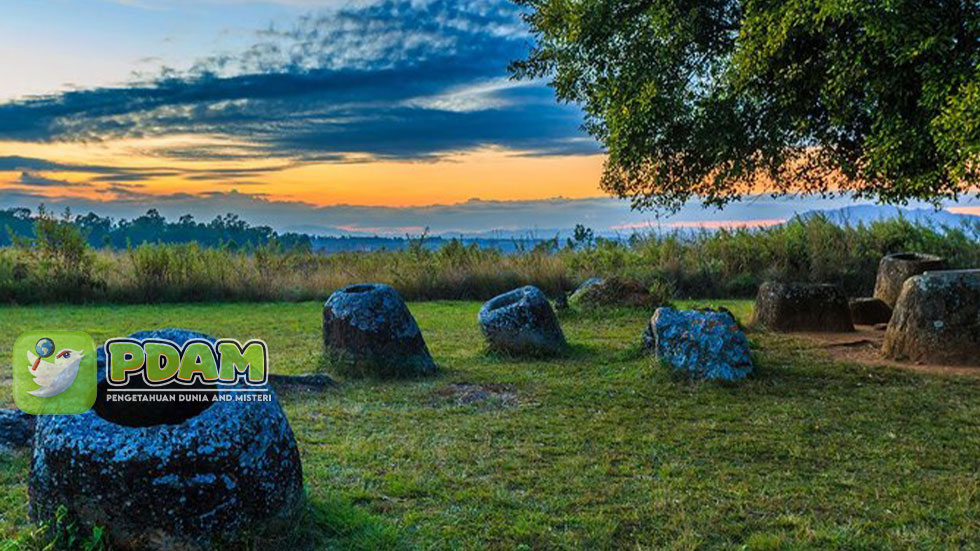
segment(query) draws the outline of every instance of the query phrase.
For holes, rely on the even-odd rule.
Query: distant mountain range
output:
[[[859,225],[900,217],[915,223],[937,229],[976,224],[980,229],[980,216],[925,208],[906,208],[865,204],[849,206],[835,209],[810,210],[797,215],[804,219],[822,216],[839,225]],[[508,253],[533,247],[536,243],[557,237],[560,245],[573,235],[573,228],[527,229],[529,230],[494,230],[478,232],[446,232],[429,234],[423,242],[426,249],[438,249],[454,238],[461,239],[464,244],[474,244],[486,248],[496,248]],[[380,236],[359,232],[346,232],[340,229],[320,226],[291,227],[289,230],[314,235],[313,240],[314,249],[325,252],[388,250],[402,250],[410,244],[406,236]],[[666,222],[662,227],[619,231],[597,231],[595,235],[607,238],[626,239],[633,233],[646,233],[651,231],[674,232],[686,235],[693,235],[705,229],[709,231],[716,226],[691,226],[675,227]],[[412,232],[411,237],[416,239],[421,232]]]
[[[550,239],[558,236],[561,240],[573,234],[574,228],[534,228],[530,229],[497,229],[482,231],[431,231],[426,234],[432,238],[442,238],[446,239],[459,238],[466,240],[504,240],[508,241],[517,240],[541,240]],[[292,225],[284,227],[281,231],[304,234],[326,238],[366,238],[403,239],[407,237],[417,238],[424,232],[425,228],[414,228],[404,231],[401,235],[397,235],[368,231],[316,225]]]
[[[865,205],[855,205],[837,209],[808,211],[798,216],[805,219],[820,215],[827,217],[830,221],[841,225],[848,224],[853,225],[870,223],[900,217],[911,222],[938,229],[944,227],[959,227],[965,224],[975,224],[980,223],[980,216],[958,213],[953,213],[946,210],[938,210],[926,208],[918,208],[912,209],[893,206]]]
[[[812,209],[798,214],[802,219],[822,215],[838,224],[863,224],[899,217],[934,228],[957,227],[965,223],[980,222],[980,216],[954,213],[944,210],[863,204],[830,209]],[[558,237],[562,242],[573,235],[574,227],[558,227],[517,229],[495,229],[480,231],[433,231],[428,233],[429,237],[447,239],[458,238],[468,241],[507,241],[534,242]],[[611,229],[607,227],[593,227],[596,236],[608,238],[627,238],[634,233],[665,232],[694,233],[704,230],[725,227],[725,223],[710,219],[696,220],[697,211],[687,212],[683,222],[678,223],[671,217],[663,218],[658,225],[652,222],[633,228]],[[376,238],[380,236],[390,244],[403,240],[407,236],[417,237],[424,232],[424,228],[417,227],[396,235],[325,225],[295,225],[285,227],[282,231],[306,234],[323,238]],[[771,211],[763,207],[757,210],[759,226],[771,226],[774,219],[768,215]],[[741,225],[753,228],[753,219],[740,212],[740,218],[730,220],[732,226]],[[794,213],[783,211],[779,219],[791,220]],[[584,225],[589,226],[589,221],[585,220]]]

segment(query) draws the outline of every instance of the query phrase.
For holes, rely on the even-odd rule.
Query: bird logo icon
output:
[[[98,355],[94,340],[89,334],[79,331],[52,329],[41,329],[22,333],[14,343],[10,364],[13,368],[13,398],[19,410],[32,415],[69,415],[82,414],[91,410],[98,398]]]
[[[27,351],[26,356],[33,382],[41,388],[27,392],[36,397],[53,397],[65,392],[75,381],[84,354],[82,350],[63,349],[54,354],[55,347],[51,339],[44,338],[38,341],[35,347],[35,352]],[[54,356],[54,361],[47,361],[43,358]]]

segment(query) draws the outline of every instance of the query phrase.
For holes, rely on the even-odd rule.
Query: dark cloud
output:
[[[136,182],[143,181],[155,178],[176,176],[182,173],[178,171],[150,170],[131,172],[120,170],[116,172],[91,178],[89,182]]]
[[[303,124],[294,126],[289,133],[267,132],[263,129],[256,129],[253,138],[272,145],[274,149],[299,152],[334,151],[349,151],[368,152],[378,157],[391,158],[418,158],[486,146],[503,146],[508,148],[533,151],[545,150],[552,154],[593,153],[599,151],[594,142],[578,140],[579,117],[577,113],[551,106],[515,105],[504,108],[458,112],[427,108],[407,107],[379,108],[373,110],[370,117],[362,117],[353,109],[336,121],[326,121],[313,125]]]
[[[272,171],[277,171],[282,169],[282,167],[274,168],[243,168],[221,169],[207,169],[185,174],[185,178],[189,180],[202,181],[213,181],[215,180],[222,181],[230,179],[247,178],[266,174]]]
[[[145,186],[141,184],[109,184],[111,185],[101,187],[97,189],[98,193],[108,196],[113,196],[112,202],[122,204],[143,203],[152,202],[152,196],[141,191]]]
[[[21,186],[34,188],[57,187],[89,187],[88,183],[74,183],[63,180],[47,178],[37,174],[28,172],[22,172],[17,183]]]
[[[92,165],[79,165],[67,164],[50,161],[44,159],[16,156],[0,156],[0,171],[80,171],[94,173],[110,172],[117,170],[111,167]]]
[[[230,179],[252,177],[279,171],[294,165],[290,164],[256,168],[242,168],[174,169],[159,167],[149,167],[135,168],[98,165],[62,163],[38,158],[8,156],[0,158],[0,172],[13,171],[22,171],[22,181],[25,173],[34,178],[41,178],[40,172],[70,172],[90,175],[86,181],[73,183],[68,181],[42,178],[49,182],[61,182],[66,186],[86,186],[92,183],[109,183],[140,182],[156,178],[180,176],[190,180],[207,181],[226,181]]]
[[[185,73],[169,72],[148,82],[125,87],[77,90],[0,105],[0,138],[19,140],[99,140],[124,136],[139,137],[190,133],[215,135],[251,144],[250,151],[231,153],[220,149],[169,150],[175,156],[217,158],[223,155],[280,156],[298,159],[342,159],[345,152],[390,158],[424,158],[481,146],[498,146],[546,155],[597,152],[596,143],[582,137],[579,108],[557,104],[549,90],[540,84],[517,86],[506,83],[506,64],[525,55],[529,39],[521,25],[518,8],[508,0],[402,0],[305,16],[289,29],[270,28],[261,32],[259,41],[241,54],[207,57]]]
[[[164,176],[173,176],[182,172],[160,168],[134,168],[116,167],[104,165],[64,163],[38,158],[15,156],[0,156],[0,172],[13,171],[21,171],[35,175],[39,172],[67,172],[82,173],[92,175],[88,182],[136,181]],[[66,181],[64,185],[74,185]]]

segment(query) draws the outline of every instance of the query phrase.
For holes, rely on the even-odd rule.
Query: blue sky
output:
[[[4,0],[0,3],[4,14],[0,21],[0,47],[5,67],[16,76],[0,80],[0,99],[8,100],[31,94],[47,94],[67,89],[69,85],[91,87],[126,84],[137,74],[156,75],[163,66],[186,70],[203,55],[237,50],[254,40],[255,31],[276,22],[284,24],[315,6],[315,2],[304,8],[303,2],[287,3],[151,1]],[[341,3],[322,2],[323,7]]]
[[[529,42],[516,6],[506,0],[405,0],[347,4],[310,11],[308,4],[166,3],[143,0],[131,3],[94,3],[78,21],[65,17],[73,11],[66,2],[16,3],[5,25],[12,27],[4,40],[13,50],[12,77],[1,91],[9,100],[0,106],[0,139],[37,141],[148,138],[191,134],[221,136],[247,146],[241,156],[269,156],[312,161],[368,155],[372,159],[432,159],[447,153],[496,146],[535,155],[590,154],[600,149],[580,132],[581,114],[576,107],[558,105],[544,83],[510,82],[506,64],[525,55]],[[191,153],[196,157],[219,154],[198,143]],[[43,45],[27,34],[42,27],[47,38]],[[164,152],[180,159],[191,148],[175,147]],[[35,48],[60,50],[58,55],[38,54]],[[37,71],[31,67],[45,67],[37,78],[24,78]],[[24,97],[41,88],[40,96]]]
[[[124,187],[151,197],[178,192],[198,195],[234,186],[282,200],[305,200],[319,205],[353,203],[393,206],[456,202],[475,197],[490,199],[546,198],[560,193],[575,197],[596,196],[602,155],[597,143],[582,132],[579,107],[559,104],[545,82],[512,81],[506,65],[525,55],[531,43],[517,6],[508,0],[387,0],[248,3],[225,0],[160,2],[153,0],[78,3],[50,1],[5,2],[0,41],[8,77],[0,83],[0,154],[9,170],[0,171],[0,187],[23,191],[39,189],[113,201]],[[488,168],[520,177],[498,182],[487,181]],[[56,180],[72,184],[53,190]],[[23,159],[23,165],[10,166],[10,159]]]

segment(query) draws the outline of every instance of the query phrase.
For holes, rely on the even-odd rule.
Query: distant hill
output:
[[[442,238],[448,240],[455,238],[496,241],[500,240],[511,241],[537,241],[555,238],[564,239],[573,235],[574,227],[563,228],[494,229],[478,231],[456,231],[430,232],[429,236],[433,238]],[[282,231],[324,238],[362,238],[401,239],[409,235],[416,238],[421,232],[419,230],[409,231],[397,235],[385,234],[379,235],[375,232],[321,225],[291,225],[283,227]]]
[[[965,224],[980,224],[980,216],[953,213],[943,210],[872,205],[868,204],[831,209],[805,211],[797,215],[804,219],[822,216],[839,225],[852,225],[864,224],[901,217],[914,223],[936,229],[947,227],[959,227]],[[519,250],[528,250],[536,244],[557,236],[561,245],[574,233],[571,228],[553,229],[497,230],[461,233],[455,232],[429,235],[424,241],[424,248],[432,250],[440,248],[455,237],[468,245],[474,243],[483,248],[495,248],[507,253]],[[409,241],[403,236],[381,236],[352,232],[343,233],[340,229],[322,227],[290,227],[292,231],[312,234],[313,249],[322,252],[391,250],[401,250],[409,247]],[[692,237],[703,231],[713,231],[713,227],[665,227],[627,230],[620,233],[608,232],[595,232],[603,238],[626,240],[633,232],[642,234],[649,231],[667,232]]]
[[[403,250],[409,248],[410,242],[407,238],[374,236],[370,237],[352,235],[339,237],[333,236],[311,236],[313,250],[318,252],[331,253],[335,252],[354,251],[366,252],[384,250],[390,251]],[[506,253],[529,250],[544,240],[527,238],[498,239],[464,237],[460,239],[461,243],[468,246],[474,244],[481,248],[491,248]],[[451,241],[453,237],[432,236],[424,238],[423,247],[428,250],[437,250],[444,246]]]

